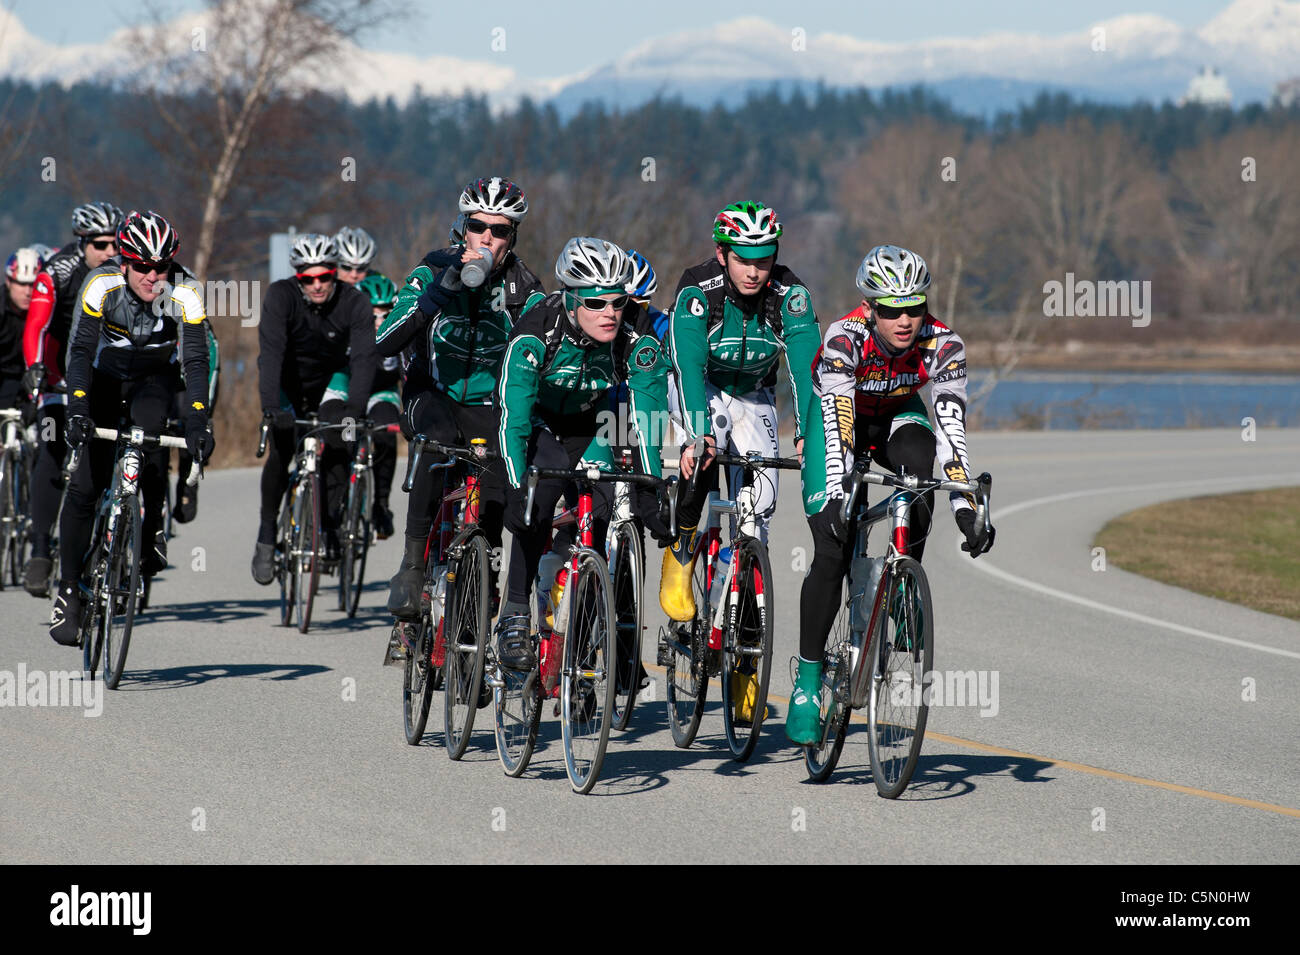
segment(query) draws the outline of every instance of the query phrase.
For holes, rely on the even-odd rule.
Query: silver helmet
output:
[[[333,239],[327,235],[312,233],[302,233],[295,237],[290,249],[290,264],[296,270],[322,266],[330,268],[336,267],[338,262],[338,252]]]
[[[344,227],[335,234],[333,239],[337,252],[339,264],[347,268],[363,269],[368,267],[376,256],[376,245],[374,239],[362,228]]]
[[[555,273],[557,280],[567,289],[590,288],[623,289],[631,277],[632,267],[627,254],[618,246],[606,240],[592,237],[573,237],[566,243],[556,262]]]
[[[931,276],[924,260],[919,254],[898,246],[884,245],[873,248],[862,261],[856,274],[856,284],[866,299],[881,300],[881,304],[888,305],[916,304],[924,300],[924,294],[931,284]],[[894,300],[913,298],[916,302],[902,302]]]

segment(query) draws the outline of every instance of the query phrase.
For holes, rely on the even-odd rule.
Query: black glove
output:
[[[88,415],[77,413],[70,413],[66,425],[66,438],[69,448],[79,448],[84,446],[93,434],[94,428],[94,423]]]
[[[46,367],[41,362],[36,362],[26,369],[21,380],[21,387],[24,393],[30,394],[43,390],[47,379]]]
[[[440,313],[443,307],[453,300],[453,292],[443,286],[444,279],[447,275],[447,270],[443,270],[435,277],[434,281],[428,283],[417,301],[417,308],[427,316],[432,316]]]
[[[436,274],[445,268],[459,266],[461,259],[459,252],[451,252],[443,250],[433,250],[424,257],[422,264],[427,266]]]
[[[24,428],[29,427],[34,424],[37,418],[38,410],[37,402],[24,399],[20,405],[21,419]]]
[[[807,518],[810,526],[814,533],[820,532],[828,535],[838,542],[843,543],[847,541],[848,530],[841,516],[843,498],[829,498],[821,511]]]
[[[993,545],[996,530],[990,525],[986,536],[983,525],[976,526],[975,511],[969,508],[963,508],[956,513],[955,518],[956,523],[966,539],[961,549],[969,553],[974,558],[990,550]]]
[[[207,415],[198,411],[193,411],[186,420],[185,433],[186,446],[190,456],[203,464],[207,464],[213,452],[215,444],[212,434],[208,430],[208,422]]]
[[[295,416],[294,411],[287,409],[269,409],[264,411],[263,417],[270,422],[272,430],[283,431],[292,430],[294,426]]]
[[[676,540],[669,526],[669,508],[666,496],[661,507],[658,495],[652,487],[636,486],[636,510],[645,528],[661,547],[671,546]]]

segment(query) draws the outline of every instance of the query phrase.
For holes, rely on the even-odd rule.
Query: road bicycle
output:
[[[976,526],[983,530],[975,551],[977,555],[991,541],[992,527],[989,503],[992,479],[987,472],[970,482],[878,473],[869,470],[869,456],[856,463],[840,514],[855,539],[847,594],[829,634],[823,667],[821,739],[804,748],[807,773],[815,782],[829,779],[841,754],[851,710],[868,707],[868,750],[873,779],[881,797],[898,798],[910,781],[922,748],[934,675],[934,616],[929,585],[921,563],[909,556],[911,507],[926,505],[917,498],[931,490],[971,494],[976,502]],[[888,520],[891,531],[884,557],[868,556],[868,533],[871,525]],[[887,498],[868,509],[862,488],[870,483],[895,489]]]
[[[408,493],[426,451],[444,456],[427,467],[451,469],[463,463],[456,471],[461,480],[449,480],[426,546],[425,575],[419,623],[398,621],[393,632],[402,643],[405,657],[403,696],[404,725],[408,744],[418,745],[423,736],[434,689],[441,683],[444,693],[444,743],[449,758],[459,760],[467,749],[477,710],[487,701],[483,680],[490,624],[491,549],[480,523],[479,471],[494,458],[482,438],[472,439],[468,447],[445,444],[417,435],[410,443],[408,472],[402,488]]]
[[[494,660],[489,683],[493,687],[498,755],[506,774],[515,778],[525,772],[536,744],[543,701],[557,697],[566,770],[573,790],[587,794],[598,780],[615,712],[616,688],[619,678],[619,620],[615,612],[615,583],[604,555],[594,549],[593,486],[600,482],[619,482],[657,487],[661,496],[668,481],[649,475],[603,471],[595,467],[576,470],[530,467],[527,471],[525,522],[531,524],[535,491],[541,478],[574,481],[578,491],[577,505],[553,520],[552,528],[574,522],[577,533],[554,582],[563,588],[558,605],[535,607],[538,617],[537,665],[530,671],[512,670]],[[625,538],[616,553],[616,561],[629,561],[619,575],[634,575]],[[553,581],[539,575],[534,587],[543,602]],[[639,620],[639,606],[624,609]],[[636,694],[630,686],[624,689],[625,698]],[[636,537],[631,521],[621,522]],[[553,623],[546,625],[547,610]]]
[[[139,490],[139,477],[145,451],[159,447],[185,448],[184,439],[166,435],[150,435],[135,427],[125,430],[95,428],[93,438],[117,443],[113,476],[98,505],[87,561],[88,576],[79,581],[84,607],[80,636],[86,678],[92,678],[103,658],[103,678],[109,689],[117,689],[123,673],[138,605],[144,593],[141,572],[142,526],[144,505]],[[81,447],[71,450],[65,470],[65,485],[80,464]],[[199,480],[202,468],[196,460],[187,481],[193,486]]]
[[[21,586],[22,574],[31,550],[30,488],[32,467],[35,457],[35,449],[22,422],[22,413],[16,409],[0,409],[0,589],[7,585]]]
[[[347,613],[348,618],[355,618],[364,586],[364,576],[368,552],[373,536],[371,520],[374,497],[373,451],[373,435],[377,433],[395,433],[400,431],[400,425],[394,424],[377,426],[368,418],[355,425],[357,436],[353,453],[343,520],[339,530],[339,558],[338,567],[339,601],[338,609]]]
[[[657,661],[666,668],[666,696],[669,724],[675,746],[688,748],[696,738],[704,710],[710,677],[721,676],[724,731],[729,750],[736,761],[747,761],[757,745],[765,718],[773,650],[773,578],[768,552],[758,533],[756,481],[767,479],[759,472],[768,468],[799,470],[798,459],[762,456],[755,451],[741,455],[716,453],[717,465],[740,467],[745,475],[733,501],[710,496],[706,516],[706,530],[697,536],[692,583],[697,611],[692,622],[673,622],[661,628]],[[733,535],[728,550],[722,549],[720,523],[722,514],[732,514]],[[746,721],[742,709],[750,713]]]

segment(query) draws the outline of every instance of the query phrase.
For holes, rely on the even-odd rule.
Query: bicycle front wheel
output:
[[[696,737],[705,706],[708,686],[707,642],[711,624],[707,582],[707,537],[702,535],[697,543],[699,551],[696,556],[692,583],[696,608],[695,619],[686,623],[670,622],[667,635],[666,698],[670,729],[675,745],[681,748],[688,748]]]
[[[425,613],[421,618],[420,629],[414,644],[415,650],[407,652],[404,666],[403,707],[405,737],[409,745],[417,746],[422,741],[429,713],[435,680],[430,658],[434,642],[433,624],[429,614]]]
[[[812,781],[823,782],[831,776],[841,755],[851,711],[850,690],[853,655],[850,631],[851,610],[848,602],[844,600],[830,630],[823,667],[823,680],[821,690],[821,735],[816,743],[803,747],[806,771]]]
[[[444,735],[448,757],[458,761],[467,748],[482,692],[484,664],[488,632],[489,555],[486,539],[480,534],[476,534],[464,543],[460,557],[450,563],[447,574],[446,655],[444,670]]]
[[[291,486],[281,507],[276,536],[275,571],[280,587],[281,626],[288,627],[292,625],[296,606],[297,563],[294,552],[297,535],[295,517],[298,512],[296,490]]]
[[[644,559],[641,541],[633,521],[620,521],[611,530],[611,580],[616,627],[618,668],[614,700],[613,727],[621,731],[627,729],[640,687],[642,669],[641,664],[642,614],[642,588],[644,576]]]
[[[497,752],[505,774],[517,778],[526,771],[536,744],[541,713],[542,697],[540,690],[540,676],[537,668],[527,672],[498,667],[500,684],[494,690],[495,732]]]
[[[314,600],[319,583],[321,558],[319,480],[313,475],[302,484],[298,498],[300,508],[296,528],[296,536],[293,549],[296,597],[297,625],[300,633],[306,633],[309,629]]]
[[[892,566],[887,592],[887,607],[883,608],[871,652],[872,680],[869,701],[869,753],[873,777],[881,797],[898,798],[912,777],[922,747],[933,676],[933,612],[928,581],[920,564],[912,558],[901,558]]]
[[[607,564],[602,556],[584,548],[579,554],[576,586],[571,577],[568,585],[574,589],[570,598],[561,685],[562,735],[566,767],[573,789],[580,794],[589,792],[599,777],[612,720],[617,660],[614,609]]]
[[[116,689],[122,677],[128,651],[140,589],[140,571],[142,522],[139,499],[132,497],[126,500],[118,514],[116,533],[112,542],[104,580],[104,599],[102,621],[104,636],[105,680],[108,689]]]
[[[339,573],[340,599],[340,609],[346,610],[348,617],[355,617],[364,586],[364,576],[372,529],[370,521],[372,474],[367,469],[354,483],[350,489]]]
[[[17,557],[14,544],[16,539],[17,523],[21,514],[16,505],[16,487],[17,469],[14,465],[14,457],[8,451],[0,450],[0,589],[3,589],[10,578]]]
[[[744,538],[737,545],[736,573],[737,587],[735,606],[728,611],[723,637],[723,653],[722,688],[725,735],[734,759],[743,762],[751,756],[758,742],[765,717],[773,650],[773,617],[771,603],[772,572],[766,547],[759,540]]]

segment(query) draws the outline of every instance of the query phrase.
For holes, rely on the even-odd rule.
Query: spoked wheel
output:
[[[540,676],[537,668],[527,672],[498,667],[501,684],[494,689],[494,703],[497,752],[504,771],[508,776],[517,777],[525,772],[536,744],[542,706],[542,696],[540,690]]]
[[[117,531],[112,544],[104,580],[104,598],[102,624],[104,635],[105,680],[108,689],[116,689],[123,674],[141,586],[140,572],[142,523],[139,503],[132,497],[119,513]]]
[[[427,613],[422,616],[414,650],[407,650],[404,667],[403,708],[405,734],[407,743],[416,747],[422,741],[429,713],[435,682],[430,660],[434,639],[431,619]]]
[[[707,563],[707,537],[702,534],[697,544],[698,551],[693,572],[693,586],[696,609],[695,620],[686,623],[670,622],[667,630],[666,697],[670,728],[675,745],[681,748],[689,747],[696,737],[704,709],[708,686],[707,641],[710,626],[708,594],[706,585]]]
[[[8,583],[13,572],[13,565],[17,556],[13,553],[17,524],[22,513],[16,508],[16,489],[15,484],[18,470],[14,465],[13,457],[6,451],[0,449],[0,590]]]
[[[614,697],[613,728],[624,731],[629,723],[641,683],[642,589],[644,574],[644,559],[641,540],[632,521],[620,521],[611,530],[611,579],[617,639],[618,670]]]
[[[448,757],[458,761],[467,749],[477,709],[482,698],[484,665],[488,633],[489,557],[486,539],[480,534],[476,534],[464,543],[460,558],[450,564],[447,575],[446,652],[444,671],[445,741]]]
[[[745,538],[738,544],[736,605],[734,614],[728,613],[723,639],[722,695],[725,733],[729,748],[737,761],[747,761],[757,744],[765,716],[773,653],[773,619],[771,603],[772,572],[766,547],[758,540]]]
[[[296,604],[296,560],[293,554],[296,538],[294,517],[297,511],[296,494],[292,487],[282,505],[277,530],[275,561],[275,572],[280,585],[281,626],[287,627],[292,625]]]
[[[371,473],[367,470],[350,487],[340,552],[339,577],[339,609],[345,611],[349,617],[355,617],[364,585],[364,575],[371,534],[369,510]]]
[[[599,777],[612,721],[617,660],[614,611],[608,566],[602,556],[584,548],[579,555],[576,588],[571,578],[568,585],[574,588],[570,601],[560,690],[562,730],[566,767],[573,789],[580,794],[589,792]]]
[[[804,747],[804,760],[809,777],[815,782],[823,782],[830,777],[836,766],[842,751],[850,716],[850,684],[852,665],[852,647],[849,627],[851,611],[847,602],[843,602],[830,630],[824,662],[821,692],[821,736],[819,742]]]
[[[316,477],[312,477],[302,484],[299,497],[299,512],[293,549],[296,598],[297,625],[300,633],[306,633],[309,629],[314,600],[319,583],[322,555],[320,523],[319,487]]]
[[[887,591],[888,607],[873,643],[871,656],[872,678],[869,702],[869,752],[872,772],[879,794],[894,799],[905,789],[915,769],[924,738],[933,673],[933,612],[928,581],[920,564],[911,558],[902,558],[893,565]]]

